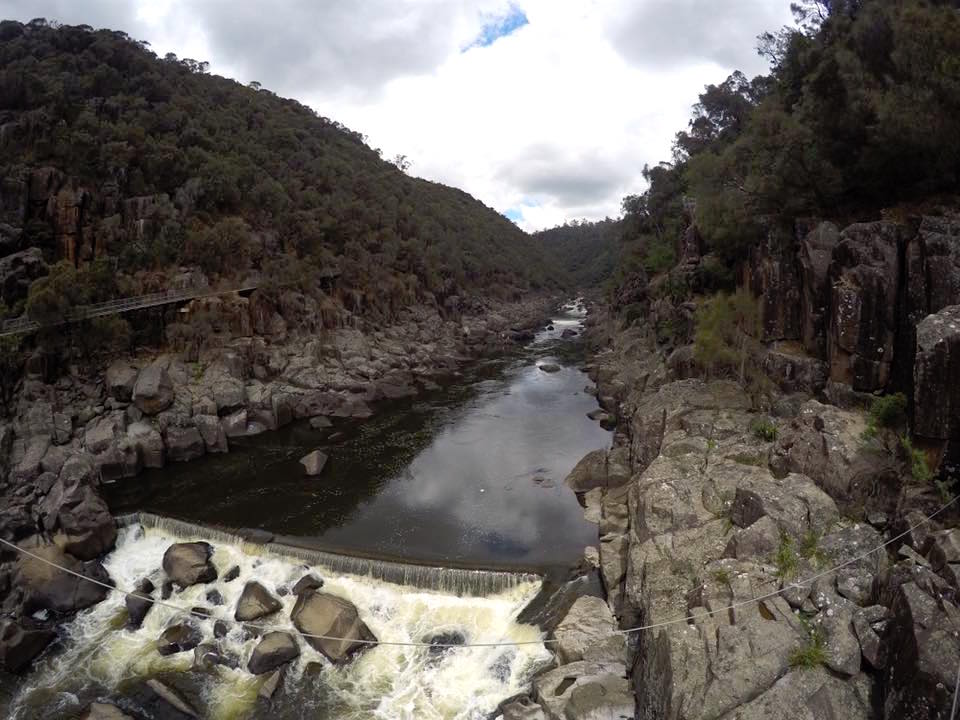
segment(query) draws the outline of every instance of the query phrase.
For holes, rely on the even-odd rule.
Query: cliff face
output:
[[[952,680],[960,656],[960,644],[944,630],[957,610],[958,574],[956,511],[922,523],[943,502],[932,487],[910,483],[902,460],[864,442],[865,413],[818,402],[802,392],[775,398],[772,417],[754,412],[749,398],[735,382],[682,378],[667,365],[650,328],[622,329],[598,320],[591,334],[598,349],[591,372],[602,405],[618,417],[618,429],[606,460],[630,468],[593,486],[583,482],[586,463],[567,482],[578,489],[597,487],[586,494],[587,512],[599,519],[599,567],[609,606],[622,627],[660,625],[631,635],[632,675],[638,719],[750,720],[768,717],[935,718],[949,711]],[[921,348],[937,337],[939,315],[932,315],[918,328]],[[908,528],[914,528],[887,548],[863,555]],[[758,419],[770,424],[757,431]]]

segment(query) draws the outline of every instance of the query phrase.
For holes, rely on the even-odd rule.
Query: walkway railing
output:
[[[118,314],[130,311],[201,298],[228,294],[256,289],[260,283],[253,281],[249,281],[237,286],[222,289],[196,288],[166,291],[124,298],[119,298],[75,308],[64,320],[53,325],[77,322],[82,320]],[[40,328],[41,324],[25,316],[4,321],[0,326],[0,337],[16,334],[32,332]]]

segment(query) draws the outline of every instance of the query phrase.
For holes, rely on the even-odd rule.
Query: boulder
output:
[[[906,582],[897,588],[893,606],[893,617],[887,630],[888,654],[884,718],[890,720],[897,718],[946,718],[950,716],[957,667],[960,663],[960,643],[954,629],[959,610],[948,601],[935,599],[919,588],[915,582]]]
[[[105,703],[94,702],[90,704],[79,720],[133,720],[133,718],[122,711],[114,705]]]
[[[108,589],[65,572],[47,563],[52,563],[71,571],[109,584],[109,576],[98,562],[83,563],[64,552],[54,544],[29,549],[38,559],[23,555],[18,559],[15,578],[24,593],[24,607],[29,612],[39,609],[47,609],[57,613],[66,614],[91,606],[103,600],[110,593]]]
[[[290,633],[275,631],[265,634],[255,648],[248,663],[248,670],[255,675],[261,675],[276,670],[300,655],[300,650],[296,640]]]
[[[952,528],[947,530],[939,531],[932,533],[928,542],[929,548],[927,556],[932,568],[939,573],[949,564],[960,563],[960,529]]]
[[[157,644],[157,651],[162,657],[191,650],[198,646],[202,640],[202,634],[196,626],[189,622],[184,622],[173,625],[165,629],[158,639]]]
[[[234,616],[236,620],[244,622],[256,620],[276,612],[281,609],[282,603],[277,599],[260,583],[255,581],[250,581],[245,585],[237,605]]]
[[[222,429],[228,438],[244,437],[248,433],[248,414],[246,409],[241,409],[222,417]]]
[[[317,476],[321,474],[329,457],[319,450],[315,450],[300,459],[300,464],[304,466],[305,472],[308,476]]]
[[[180,693],[157,679],[150,679],[145,683],[151,692],[164,703],[183,715],[192,718],[199,718],[198,713]]]
[[[586,492],[592,489],[607,486],[607,450],[593,450],[582,458],[564,480],[566,485],[575,492]]]
[[[146,415],[155,415],[170,407],[174,400],[174,393],[173,384],[167,370],[162,364],[154,363],[141,369],[134,386],[132,396],[134,404]]]
[[[722,720],[767,720],[773,718],[784,720],[818,720],[822,719],[869,720],[875,716],[870,704],[870,681],[861,675],[849,681],[833,677],[823,668],[790,672],[775,682],[770,689],[724,716]]]
[[[128,595],[125,599],[125,605],[128,613],[127,628],[135,630],[140,628],[148,612],[153,605],[152,594],[154,587],[153,583],[147,578],[142,578],[135,586],[136,595]]]
[[[356,607],[347,600],[325,593],[309,590],[300,594],[291,614],[294,626],[304,635],[326,636],[344,638],[343,640],[327,640],[314,637],[305,637],[308,643],[335,664],[344,664],[356,653],[371,647],[376,638],[360,618]]]
[[[297,596],[309,590],[318,590],[323,587],[324,581],[312,574],[307,574],[302,577],[294,586],[292,590],[292,594]]]
[[[547,716],[541,706],[528,697],[525,696],[517,699],[514,699],[500,707],[503,720],[548,720]]]
[[[585,660],[607,663],[626,663],[626,637],[618,632],[617,624],[606,602],[601,598],[586,596],[577,599],[554,631],[556,641],[555,648],[562,664]]]
[[[47,267],[43,259],[42,250],[38,247],[32,247],[25,250],[7,255],[0,260],[0,293],[5,304],[9,307],[14,307],[18,301],[26,298],[32,281],[48,273]]]
[[[770,466],[775,475],[782,476],[792,472],[808,476],[835,501],[841,512],[848,515],[859,516],[869,509],[894,509],[901,485],[899,469],[889,454],[864,443],[862,438],[866,425],[863,412],[848,411],[810,399],[801,406],[799,415],[788,423],[781,431],[771,453]]]
[[[607,664],[585,661],[580,661],[548,671],[534,679],[534,698],[541,706],[550,720],[618,720],[634,717],[635,703],[626,675],[626,668],[621,664]]]
[[[129,425],[127,431],[128,439],[136,448],[145,468],[162,468],[165,464],[165,448],[161,434],[153,425],[145,421],[138,421]]]
[[[55,540],[65,551],[82,560],[91,560],[100,556],[112,548],[117,535],[116,524],[106,504],[90,485],[77,478],[73,473],[75,466],[71,466],[54,484],[41,505],[41,513],[45,530],[56,533]]]
[[[124,434],[126,429],[126,415],[120,411],[109,415],[92,419],[85,428],[84,439],[85,447],[93,454],[101,453],[114,446],[118,438]]]
[[[220,419],[215,415],[196,415],[193,419],[194,424],[203,439],[205,449],[207,453],[223,453],[228,451],[229,447],[226,433]]]
[[[117,401],[126,402],[131,401],[138,375],[138,369],[127,361],[122,359],[113,362],[107,369],[105,378],[107,394]]]
[[[542,363],[538,365],[539,369],[544,372],[550,374],[560,372],[561,368],[558,364],[552,363]]]
[[[167,458],[174,462],[183,462],[192,460],[202,456],[205,451],[206,445],[202,436],[196,427],[187,427],[169,426],[166,431],[166,438]]]
[[[213,548],[209,543],[203,542],[173,543],[164,553],[162,563],[163,570],[171,581],[184,588],[195,584],[213,582],[217,577],[217,572],[211,561],[213,553]]]
[[[825,639],[826,655],[825,665],[840,675],[849,676],[855,675],[860,671],[861,659],[861,648],[853,627],[853,611],[849,605],[836,605],[820,613],[815,620]]]
[[[44,629],[29,629],[25,628],[13,620],[5,620],[0,623],[0,668],[11,673],[19,673],[27,669],[32,661],[48,646],[56,636],[54,632]]]

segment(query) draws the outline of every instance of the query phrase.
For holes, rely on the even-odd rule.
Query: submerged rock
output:
[[[196,584],[212,582],[217,579],[217,572],[210,560],[213,553],[213,547],[208,543],[204,542],[174,543],[164,553],[162,564],[164,571],[171,580],[182,588]]]
[[[179,692],[160,681],[155,679],[149,679],[146,684],[149,689],[160,699],[165,703],[184,715],[193,718],[200,718],[197,712]]]
[[[275,670],[296,658],[300,655],[300,649],[294,637],[290,633],[276,631],[265,634],[254,650],[248,663],[248,670],[255,675],[261,675]]]
[[[281,609],[282,603],[274,597],[270,593],[263,585],[255,581],[250,581],[245,586],[237,605],[234,616],[237,621],[243,622],[256,620],[276,612]]]
[[[308,643],[335,664],[345,664],[354,654],[371,647],[376,638],[360,618],[356,607],[348,601],[329,594],[312,591],[307,591],[300,594],[291,615],[293,623],[298,630],[306,635],[325,636],[344,638],[343,640],[329,640],[316,637],[305,637]]]
[[[560,371],[561,367],[554,363],[544,363],[537,366],[542,371],[548,373],[555,373]]]

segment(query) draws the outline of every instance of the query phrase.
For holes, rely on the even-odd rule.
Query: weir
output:
[[[293,544],[295,538],[257,542],[241,532],[232,532],[144,512],[117,515],[117,523],[123,527],[135,525],[158,530],[184,540],[197,540],[234,545],[251,555],[266,555],[323,567],[334,573],[359,576],[399,585],[461,596],[484,597],[501,593],[527,583],[539,583],[543,578],[538,574],[435,566],[342,554]]]

